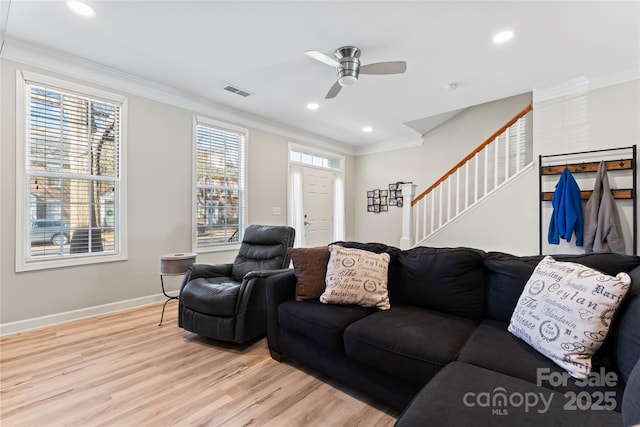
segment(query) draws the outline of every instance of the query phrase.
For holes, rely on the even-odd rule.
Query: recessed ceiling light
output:
[[[373,131],[371,130],[373,130],[371,126],[366,126],[362,128],[362,131],[368,133]]]
[[[506,30],[498,33],[494,35],[493,39],[493,43],[499,44],[504,43],[508,41],[513,38],[514,34],[514,32],[510,30]]]
[[[316,103],[311,102],[313,103],[307,103],[307,108],[311,110],[317,110],[319,107],[320,106]]]
[[[93,8],[87,4],[79,0],[66,0],[66,4],[71,10],[80,15],[88,17],[94,17],[96,14]]]

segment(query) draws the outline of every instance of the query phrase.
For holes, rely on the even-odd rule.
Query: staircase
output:
[[[406,248],[425,244],[428,239],[527,170],[533,166],[531,127],[531,117],[532,105],[530,104],[522,110],[433,184],[404,207],[401,247]],[[412,188],[404,188],[403,194],[412,194]]]

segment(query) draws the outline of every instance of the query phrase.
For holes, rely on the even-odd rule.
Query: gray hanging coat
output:
[[[598,167],[594,189],[592,194],[585,206],[584,211],[584,245],[586,253],[599,252],[625,253],[625,244],[616,203],[609,186],[608,177],[605,162],[601,161]]]

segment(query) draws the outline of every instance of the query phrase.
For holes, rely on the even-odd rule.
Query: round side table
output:
[[[163,305],[160,322],[158,326],[162,325],[163,318],[166,306],[167,303],[171,300],[180,298],[177,296],[171,296],[166,293],[163,278],[165,276],[180,276],[187,272],[189,266],[194,263],[197,253],[173,253],[160,256],[160,275],[162,291],[167,299]]]

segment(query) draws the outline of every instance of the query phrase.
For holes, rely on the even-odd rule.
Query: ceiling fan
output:
[[[367,64],[361,66],[359,58],[361,53],[359,48],[352,46],[344,46],[336,50],[334,54],[335,59],[315,50],[310,50],[303,52],[312,58],[331,66],[336,67],[337,73],[337,80],[327,93],[325,99],[335,98],[343,87],[354,85],[357,81],[360,74],[371,74],[375,75],[396,74],[400,74],[406,71],[406,61],[392,61]]]

